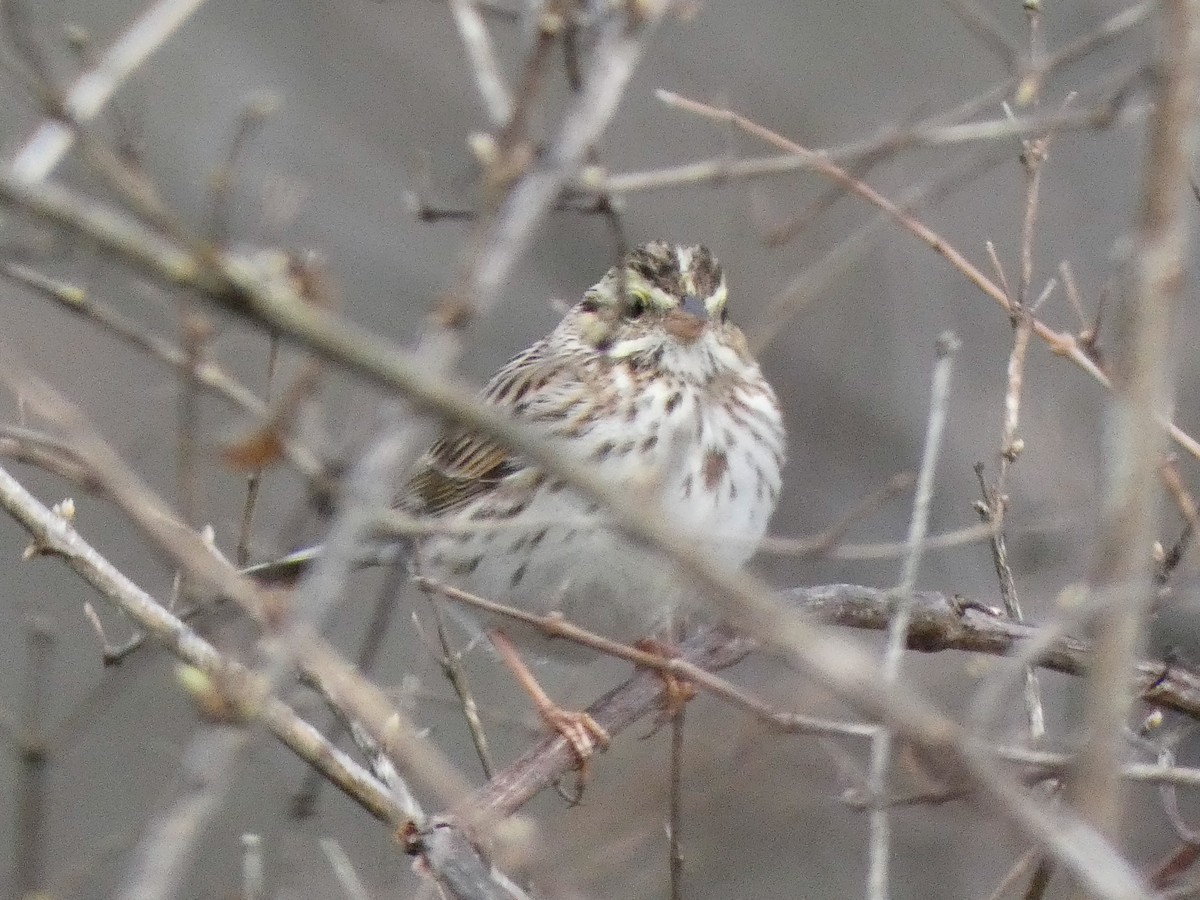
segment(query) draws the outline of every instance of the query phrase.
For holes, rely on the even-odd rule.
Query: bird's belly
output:
[[[781,483],[780,458],[771,446],[736,436],[736,429],[730,428],[721,416],[715,415],[703,423],[702,439],[690,442],[686,450],[678,453],[671,475],[661,491],[664,514],[670,523],[698,543],[709,560],[731,570],[741,567],[753,554],[764,534],[777,501]]]
[[[517,513],[506,519],[478,518],[469,512],[461,517],[466,527],[460,531],[424,539],[417,560],[422,573],[480,596],[538,615],[559,614],[580,627],[623,643],[658,634],[681,616],[690,616],[698,603],[673,564],[658,553],[606,526],[601,508],[554,481],[544,481]],[[586,454],[602,477],[640,497],[657,498],[668,526],[695,540],[705,558],[732,571],[749,559],[764,534],[779,491],[782,448],[764,441],[739,439],[738,424],[721,415],[697,415],[695,396],[688,396],[675,420],[651,429],[633,427],[597,429],[590,439],[594,450]],[[551,641],[505,617],[468,611],[466,621],[503,629],[544,656],[587,656],[578,646],[559,638]],[[650,452],[621,452],[626,447],[650,447]]]
[[[522,523],[499,524],[495,529],[440,536],[425,541],[417,561],[421,573],[469,592],[535,615],[558,615],[587,630],[624,643],[663,633],[679,616],[692,616],[698,603],[672,563],[657,552],[627,539],[615,529],[602,525],[593,506],[564,491],[554,497],[536,499],[521,516]],[[750,556],[764,531],[766,514],[753,515],[727,493],[714,492],[690,500],[663,504],[669,519],[696,539],[706,557],[733,571]],[[469,629],[500,627],[524,646],[543,656],[576,659],[588,658],[592,652],[564,639],[546,639],[537,629],[514,622],[512,618],[454,606]]]
[[[458,535],[437,536],[424,541],[417,560],[419,573],[483,597],[537,615],[561,615],[569,622],[613,640],[629,642],[661,632],[671,621],[684,596],[675,568],[658,554],[626,540],[617,531],[601,524],[592,506],[564,491],[555,496],[535,499],[520,518],[529,523]],[[468,627],[502,628],[512,637],[545,657],[587,658],[593,652],[562,639],[547,640],[534,628],[522,626],[509,617],[460,608]]]

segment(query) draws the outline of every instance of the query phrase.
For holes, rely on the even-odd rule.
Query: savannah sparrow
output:
[[[482,398],[545,433],[546,440],[608,479],[659,505],[673,525],[694,538],[712,559],[734,571],[751,556],[764,533],[780,491],[786,441],[777,398],[750,354],[741,331],[727,320],[727,282],[708,248],[652,242],[634,249],[589,290],[549,335],[512,359],[489,381]],[[396,504],[399,510],[432,526],[415,543],[411,565],[417,574],[537,614],[559,613],[577,625],[624,643],[660,633],[689,612],[690,598],[671,565],[649,549],[633,544],[607,525],[602,509],[483,436],[454,432],[442,438],[421,458]],[[486,629],[510,667],[516,654],[505,635],[542,657],[577,658],[590,652],[576,644],[555,639],[513,621],[472,614],[473,627]],[[551,706],[543,695],[534,699],[545,718],[585,754],[589,735],[604,740],[593,724]]]

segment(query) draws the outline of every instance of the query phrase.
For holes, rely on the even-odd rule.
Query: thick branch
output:
[[[1103,832],[1115,838],[1120,824],[1119,763],[1131,701],[1127,678],[1153,594],[1151,546],[1156,536],[1160,497],[1157,473],[1164,438],[1155,424],[1169,412],[1171,332],[1182,290],[1188,224],[1184,205],[1193,203],[1189,187],[1200,80],[1200,1],[1174,0],[1163,4],[1165,40],[1160,87],[1151,123],[1134,261],[1134,291],[1119,303],[1112,380],[1114,390],[1109,408],[1107,454],[1108,493],[1091,583],[1104,605],[1099,618],[1096,659],[1088,683],[1085,724],[1088,734],[1073,797],[1084,817]]]

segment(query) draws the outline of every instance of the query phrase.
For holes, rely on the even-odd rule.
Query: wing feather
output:
[[[530,467],[491,439],[469,432],[459,432],[442,436],[421,458],[408,482],[399,504],[400,508],[417,515],[438,516],[455,510],[478,498],[493,492],[507,480]],[[519,420],[527,406],[524,398],[565,374],[562,363],[548,364],[545,341],[535,344],[511,360],[492,377],[480,396],[485,402],[506,408]]]

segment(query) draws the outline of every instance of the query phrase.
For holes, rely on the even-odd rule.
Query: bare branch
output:
[[[610,120],[651,34],[669,5],[665,0],[650,1],[609,10],[581,88],[563,119],[557,135],[537,166],[519,179],[495,213],[465,246],[462,270],[449,293],[439,302],[438,319],[446,326],[423,337],[423,350],[432,360],[456,359],[459,352],[454,334],[461,325],[494,303],[500,288],[520,253],[529,245],[537,225],[558,200],[563,187],[576,176],[584,160]]]
[[[493,127],[501,127],[509,121],[512,109],[512,101],[499,67],[487,28],[473,0],[450,0],[450,7],[463,44],[471,63],[478,91]]]
[[[64,111],[74,123],[88,122],[96,116],[124,80],[134,72],[203,5],[204,0],[159,0],[138,19],[105,54],[96,66],[79,78],[68,91],[63,101]],[[36,182],[46,178],[69,150],[75,139],[75,131],[70,122],[50,120],[43,123],[10,164],[8,173],[18,180]]]
[[[1132,701],[1126,677],[1153,594],[1151,547],[1154,540],[1161,497],[1157,476],[1163,435],[1154,425],[1168,413],[1171,390],[1169,355],[1175,311],[1183,290],[1183,264],[1189,227],[1183,204],[1191,202],[1189,195],[1200,78],[1200,3],[1173,0],[1163,3],[1165,41],[1159,97],[1151,123],[1134,262],[1135,291],[1120,304],[1106,462],[1109,492],[1090,584],[1102,601],[1096,662],[1088,681],[1085,723],[1089,737],[1071,795],[1086,820],[1103,833],[1116,837],[1121,817],[1118,773],[1122,736]]]
[[[61,558],[88,583],[180,659],[221,682],[224,688],[249,703],[257,692],[255,680],[247,670],[229,660],[125,576],[85,542],[68,522],[40,503],[6,471],[0,468],[0,506],[31,533],[38,548]],[[327,744],[321,736],[280,700],[266,697],[257,713],[273,734],[305,760],[322,770],[330,780],[375,816],[393,822],[403,821],[403,813],[369,775],[339,749]]]
[[[912,617],[913,592],[922,555],[933,491],[934,476],[945,424],[954,356],[959,346],[958,338],[948,332],[938,337],[929,414],[908,535],[909,551],[904,561],[902,575],[894,593],[894,607],[887,631],[887,642],[881,673],[885,682],[896,683]],[[891,831],[885,799],[888,791],[888,776],[892,752],[892,734],[885,725],[877,731],[872,741],[870,765],[867,784],[872,804],[869,833],[867,897],[871,900],[886,900],[890,893],[889,874]]]
[[[961,728],[904,685],[881,686],[873,659],[855,645],[814,626],[780,606],[770,588],[752,575],[723,571],[657,510],[602,481],[589,467],[567,460],[537,434],[474,399],[471,393],[417,365],[397,347],[325,310],[308,308],[284,285],[267,279],[240,260],[217,256],[215,265],[203,263],[116,214],[82,203],[63,189],[24,185],[0,176],[0,195],[61,223],[104,238],[100,241],[131,261],[171,279],[193,283],[211,299],[267,324],[326,358],[349,366],[370,380],[402,391],[417,405],[441,417],[493,437],[609,510],[614,524],[628,534],[668,554],[713,601],[720,613],[779,651],[868,716],[889,724],[901,739],[911,742],[934,769],[953,779],[966,777],[996,803],[997,810],[1047,847],[1105,897],[1144,897],[1146,893],[1132,871],[1093,833],[1078,829],[1062,813],[1042,810],[1009,779],[995,773],[984,751],[965,742]],[[229,582],[234,596],[244,592],[244,585]]]
[[[590,172],[581,187],[616,195],[725,181],[775,176],[805,171],[827,172],[829,166],[853,163],[886,150],[893,153],[904,148],[922,146],[950,146],[1033,136],[1051,131],[1087,130],[1107,127],[1113,123],[1115,111],[1110,104],[1088,110],[1072,110],[1053,114],[952,125],[918,124],[906,129],[889,132],[882,137],[834,147],[809,150],[792,146],[783,155],[759,158],[701,161],[648,172],[620,173],[606,176]],[[668,105],[718,120],[730,120],[742,127],[750,123],[729,110],[719,110],[661,89],[657,95]]]
[[[347,900],[371,900],[371,896],[359,877],[349,857],[339,843],[332,838],[320,838],[319,843],[338,881],[342,888]]]
[[[166,900],[177,895],[186,875],[200,836],[220,807],[232,784],[238,758],[246,751],[249,734],[241,727],[219,726],[206,728],[192,740],[182,756],[179,795],[170,802],[167,809],[151,818],[137,847],[116,895],[119,900]]]
[[[975,0],[943,0],[957,17],[983,45],[996,55],[1010,72],[1014,70],[1021,55],[1021,49],[1015,41],[1008,37],[987,11],[982,8]]]
[[[718,110],[688,99],[688,106],[716,118],[729,118],[752,133],[761,136],[770,135],[768,139],[777,145],[787,144],[794,154],[808,156],[813,168],[879,208],[944,258],[987,296],[994,300],[1011,315],[1012,311],[1006,292],[990,280],[945,239],[909,214],[905,205],[893,202],[823,157],[728,110]],[[1035,318],[1032,323],[1033,333],[1047,343],[1053,353],[1066,357],[1106,388],[1112,388],[1107,375],[1071,334],[1057,331]],[[1163,417],[1160,422],[1172,439],[1196,458],[1200,460],[1200,443]],[[0,194],[4,186],[0,182]]]
[[[26,623],[26,644],[28,652],[23,690],[22,714],[18,735],[21,769],[15,808],[14,886],[24,896],[33,895],[44,889],[46,873],[44,867],[50,837],[47,825],[47,768],[51,760],[45,720],[46,706],[46,692],[50,685],[50,664],[55,638],[47,622],[35,618]]]

